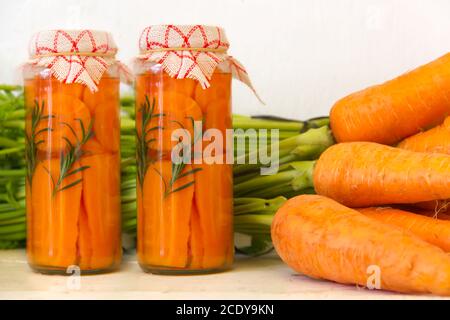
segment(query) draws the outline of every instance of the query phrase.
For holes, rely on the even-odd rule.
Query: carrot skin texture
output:
[[[402,210],[390,208],[372,208],[357,209],[358,211],[368,217],[383,223],[401,228],[411,233],[425,241],[442,249],[446,252],[450,252],[450,221],[441,220],[425,216]]]
[[[410,204],[428,201],[446,199],[450,198],[450,156],[442,154],[431,154],[414,152],[368,142],[353,142],[337,144],[327,149],[318,160],[314,172],[314,185],[317,193],[331,198],[347,206],[355,208],[394,204]]]
[[[445,117],[450,114],[450,54],[446,54],[440,58],[391,80],[379,85],[373,86],[345,97],[337,102],[333,107],[330,116],[331,125],[334,135],[338,142],[368,141],[391,145],[432,126],[442,123]]]
[[[447,117],[443,124],[439,126],[433,128],[427,131],[419,133],[402,141],[397,147],[404,149],[418,152],[437,153],[442,153],[450,155],[450,117]]]
[[[289,200],[277,211],[272,224],[272,239],[276,250],[285,263],[298,272],[317,279],[325,279],[344,284],[357,284],[366,287],[368,278],[371,274],[367,272],[369,266],[379,266],[381,273],[381,289],[407,293],[431,293],[441,295],[450,295],[450,258],[443,250],[424,241],[400,229],[389,226],[367,217],[328,198],[316,195],[302,195]]]

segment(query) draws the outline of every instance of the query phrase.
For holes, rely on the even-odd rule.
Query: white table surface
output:
[[[275,256],[269,256],[257,258],[237,257],[235,265],[233,270],[219,274],[200,276],[160,276],[143,273],[138,266],[134,255],[126,255],[121,270],[110,274],[81,277],[79,288],[73,289],[73,278],[62,276],[51,276],[34,273],[28,268],[24,250],[0,251],[0,299],[391,299],[410,299],[437,298],[430,296],[422,296],[402,295],[380,291],[372,291],[352,286],[345,286],[323,281],[318,281],[296,274],[286,266]]]

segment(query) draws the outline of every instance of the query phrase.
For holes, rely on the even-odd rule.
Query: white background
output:
[[[248,90],[239,83],[234,83],[234,112],[250,114],[271,114],[299,118],[305,118],[327,114],[334,101],[350,92],[387,79],[450,51],[450,0],[443,0],[158,0],[0,0],[0,82],[19,82],[17,67],[26,59],[28,41],[33,32],[50,28],[91,28],[108,30],[112,32],[120,49],[119,59],[127,63],[137,51],[137,41],[140,31],[149,24],[171,23],[176,24],[216,24],[225,27],[231,44],[231,54],[239,59],[247,68],[257,89],[266,102],[266,106],[261,106]]]

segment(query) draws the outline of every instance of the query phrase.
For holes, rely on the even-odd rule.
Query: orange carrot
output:
[[[437,153],[441,153],[450,155],[450,117],[447,117],[443,124],[424,132],[419,133],[404,140],[397,146],[400,148],[418,152]],[[426,202],[416,204],[417,207],[428,210],[447,211],[448,205],[448,200],[440,200],[436,201]]]
[[[91,137],[85,144],[83,144],[82,148],[81,148],[84,154],[87,155],[92,155],[106,153],[107,151],[100,143],[95,137]]]
[[[226,136],[226,130],[232,128],[231,107],[231,102],[228,100],[215,100],[207,103],[207,111],[204,115],[204,125],[205,129],[216,129],[220,131],[225,139]],[[224,149],[226,145],[224,142]]]
[[[377,220],[378,221],[401,228],[410,232],[425,241],[439,247],[445,251],[450,253],[450,221],[446,221],[433,218],[398,209],[388,208],[366,208],[357,210],[366,216]]]
[[[204,246],[203,268],[208,269],[212,269],[224,267],[228,267],[232,261],[226,259],[229,255],[229,251],[233,251],[232,210],[232,170],[231,165],[223,164],[211,164],[204,163],[192,166],[198,170],[195,174],[195,203],[198,210]]]
[[[172,135],[179,129],[186,129],[189,133],[192,139],[194,139],[194,130],[193,121],[202,121],[202,113],[200,108],[195,101],[188,97],[179,93],[166,91],[161,95],[148,96],[150,103],[156,105],[152,115],[160,115],[152,118],[145,129],[147,133],[146,138],[149,143],[149,148],[156,150],[162,151],[169,155],[178,142],[172,140]],[[139,133],[142,131],[141,126],[142,112],[139,106],[136,118],[136,128]]]
[[[394,144],[409,136],[443,122],[445,117],[450,114],[450,53],[430,63],[420,67],[386,83],[368,88],[350,95],[340,100],[333,106],[330,116],[332,130],[338,142],[363,141],[368,141],[386,144]]]
[[[89,222],[87,214],[83,204],[82,204],[80,209],[79,224],[78,250],[78,263],[79,267],[83,270],[91,270],[92,268],[91,261],[93,253],[92,246],[92,235],[91,237],[92,232],[89,227]]]
[[[450,154],[450,117],[448,117],[442,125],[433,128],[427,131],[419,133],[402,141],[398,146],[400,148],[418,152],[441,153]]]
[[[63,151],[71,144],[76,145],[78,141],[82,140],[83,127],[85,132],[88,130],[91,120],[89,111],[82,101],[67,95],[59,94],[54,94],[51,100],[40,99],[40,105],[44,104],[43,116],[46,118],[41,120],[36,130],[37,135],[36,140],[39,150],[52,153],[59,153]]]
[[[170,77],[167,73],[164,72],[162,76],[162,87],[163,85],[165,91],[171,91],[179,93],[189,97],[192,98],[194,97],[194,93],[198,82],[192,79],[178,79]]]
[[[109,153],[81,157],[81,165],[88,168],[82,171],[83,202],[86,213],[89,231],[91,229],[91,244],[92,256],[90,265],[92,269],[116,268],[120,260],[121,245],[120,238],[120,159],[118,154],[110,154]]]
[[[195,203],[193,203],[191,218],[191,225],[189,246],[190,250],[190,258],[189,269],[200,270],[203,268],[204,247],[208,245],[207,243],[204,243],[203,238],[201,226],[200,217],[197,209]]]
[[[212,101],[218,100],[229,101],[231,100],[231,83],[232,79],[231,74],[225,73],[215,72],[212,77],[210,84],[211,86],[207,89],[203,89],[200,84],[197,84],[194,95],[194,100],[198,103],[201,108],[203,113],[207,113],[211,111],[208,107],[208,104]]]
[[[65,189],[64,188],[81,179],[81,173],[77,172],[67,177],[60,186],[59,190],[55,190],[53,181],[57,181],[60,173],[60,166],[59,159],[44,160],[37,165],[32,179],[31,198],[31,208],[33,217],[31,227],[33,231],[31,241],[34,245],[32,247],[34,251],[30,255],[30,260],[33,265],[44,267],[64,268],[68,266],[76,263],[77,257],[78,220],[79,218],[81,195],[82,192],[80,183]],[[72,170],[76,170],[80,167],[76,163]]]
[[[140,264],[155,267],[178,268],[183,268],[187,267],[188,261],[188,248],[190,229],[191,213],[194,189],[192,186],[176,191],[179,188],[193,181],[192,175],[188,175],[178,179],[169,189],[172,176],[172,161],[162,160],[155,163],[149,167],[145,176],[141,195],[142,207],[140,211],[138,231],[142,236],[138,241],[138,246],[141,250],[138,252]],[[187,164],[182,173],[187,173],[193,169]]]
[[[318,160],[314,172],[314,185],[317,193],[331,198],[349,207],[365,207],[389,204],[409,204],[450,198],[450,156],[442,154],[431,154],[414,152],[368,142],[354,142],[334,145],[325,151]]]
[[[93,117],[95,112],[100,104],[103,104],[108,102],[114,104],[118,103],[119,99],[119,88],[120,82],[118,78],[102,77],[98,85],[98,91],[92,92],[88,87],[84,87],[82,98],[83,101],[89,109]]]
[[[374,274],[369,267],[376,266],[379,270],[381,289],[408,293],[412,292],[450,295],[450,257],[441,249],[428,243],[409,233],[366,217],[360,213],[325,197],[314,195],[303,195],[288,200],[276,213],[272,226],[272,239],[276,250],[285,263],[297,271],[313,278],[325,279],[344,284],[355,284],[363,286],[374,284],[370,276]]]
[[[96,139],[101,145],[102,147],[110,152],[118,152],[120,147],[120,115],[119,104],[118,100],[112,101],[107,101],[96,106],[94,115],[93,124],[93,132]]]

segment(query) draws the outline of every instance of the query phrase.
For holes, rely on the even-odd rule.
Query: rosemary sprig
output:
[[[194,175],[197,172],[203,170],[200,168],[195,168],[184,173],[182,173],[186,166],[185,162],[179,163],[173,163],[172,161],[171,178],[168,187],[165,192],[166,197],[171,194],[185,189],[194,185],[195,184],[195,180],[190,181],[179,187],[174,189],[175,183],[179,180],[190,175]],[[192,127],[194,131],[194,140],[191,144],[191,150],[193,149],[195,144],[201,137],[201,129],[199,133],[196,129],[195,122],[194,118],[190,117],[186,117],[186,119],[190,119]],[[175,121],[182,129],[187,130],[179,121]],[[191,160],[193,159],[192,153],[190,156]],[[184,153],[182,157],[184,160]]]
[[[165,114],[155,114],[156,100],[154,97],[151,104],[147,94],[145,100],[142,104],[138,112],[142,113],[141,120],[141,125],[140,123],[141,133],[136,128],[137,149],[136,147],[137,165],[137,170],[138,180],[141,186],[143,185],[144,179],[149,166],[156,159],[151,159],[149,156],[149,145],[157,140],[153,138],[147,138],[150,133],[154,131],[164,129],[163,127],[157,126],[152,127],[148,128],[147,127],[154,118],[163,117]]]
[[[40,144],[45,142],[42,140],[36,141],[37,136],[42,133],[48,131],[52,131],[51,127],[47,127],[37,130],[38,126],[41,121],[49,118],[51,116],[44,116],[43,111],[45,106],[45,102],[43,101],[40,107],[38,100],[35,100],[35,104],[31,111],[31,123],[30,134],[25,134],[26,151],[25,153],[27,169],[27,179],[29,184],[31,185],[32,179],[37,163],[37,149]]]
[[[82,182],[81,178],[76,180],[68,185],[62,186],[65,179],[75,174],[83,171],[91,167],[88,166],[83,166],[73,169],[74,164],[78,161],[83,154],[82,147],[93,135],[92,126],[93,128],[93,121],[92,119],[87,129],[86,129],[82,120],[78,118],[74,119],[80,123],[81,133],[82,133],[81,140],[77,137],[76,133],[72,126],[68,123],[61,123],[68,127],[73,133],[77,140],[74,146],[67,137],[62,137],[67,143],[69,149],[65,152],[61,153],[60,160],[60,171],[58,179],[54,180],[50,173],[49,174],[52,180],[54,188],[53,191],[53,195],[56,195],[56,193],[66,190],[77,185]]]

